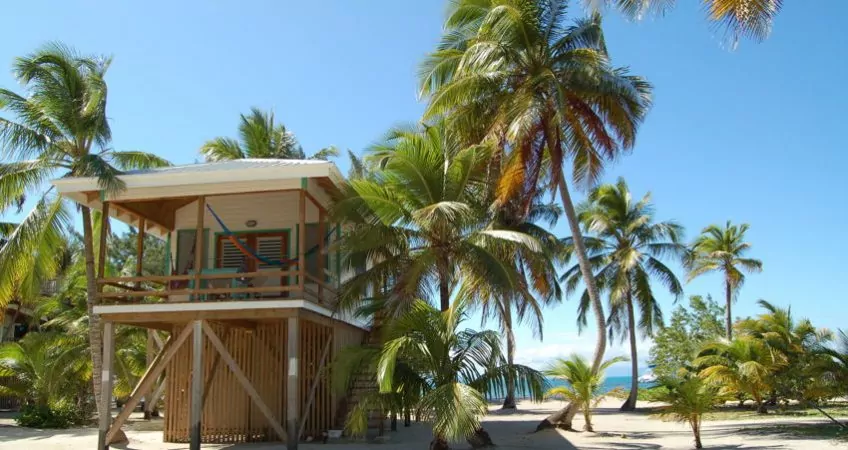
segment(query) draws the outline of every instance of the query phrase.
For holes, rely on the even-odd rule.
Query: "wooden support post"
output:
[[[203,234],[204,234],[205,200],[205,196],[199,196],[197,201],[198,207],[197,211],[195,245],[194,276],[194,289],[197,290],[202,289],[201,284],[201,276],[206,249],[203,248],[205,243]],[[200,299],[198,295],[195,295],[195,301],[199,301]]]
[[[157,405],[160,398],[164,392],[166,385],[167,377],[163,377],[159,385],[154,391],[150,397],[150,403],[153,405],[155,410],[155,405]]]
[[[305,258],[306,246],[306,192],[302,188],[299,192],[299,230],[300,228],[298,246],[299,254],[298,252],[299,285],[299,289],[303,296],[306,272],[306,256]]]
[[[287,434],[278,420],[267,406],[231,355],[214,331],[207,323],[203,323],[203,329],[213,346],[232,372],[257,407],[281,439],[286,440]],[[292,447],[287,448],[292,449]]]
[[[98,266],[97,274],[98,278],[103,278],[105,274],[105,270],[107,253],[107,241],[110,230],[109,229],[109,218],[110,202],[103,202],[102,211],[100,235],[99,243]],[[98,289],[102,291],[102,288]]]
[[[137,234],[136,249],[136,259],[135,276],[143,276],[143,266],[144,246],[145,228],[145,219],[140,217],[139,221],[139,225]]]
[[[324,241],[326,231],[324,210],[320,205],[316,205],[318,208],[318,257],[319,273],[318,277],[320,281],[318,284],[318,291],[319,303],[323,303],[324,299],[324,292],[323,287],[326,280],[325,270],[327,267]]]
[[[300,336],[299,329],[299,319],[296,317],[289,317],[287,325],[287,374],[286,407],[287,429],[288,433],[287,446],[287,450],[297,450],[299,438],[299,420],[298,416],[300,404],[299,399],[299,340]]]
[[[164,342],[157,332],[154,331],[152,335],[155,342],[157,346],[160,350],[164,348]]]
[[[101,403],[98,407],[100,414],[99,419],[98,450],[109,449],[107,436],[111,423],[111,410],[113,369],[114,349],[114,326],[112,322],[107,321],[103,323],[102,361],[101,396]]]
[[[147,330],[146,359],[147,367],[151,367],[156,360],[156,355],[162,351],[156,352],[156,345],[153,336],[157,331],[150,329]],[[143,416],[144,420],[151,420],[154,407],[151,405],[149,397],[146,397],[143,410]]]
[[[146,395],[151,388],[154,382],[161,374],[170,360],[174,357],[181,345],[185,342],[192,331],[191,326],[186,326],[176,339],[169,339],[154,360],[152,365],[147,370],[141,378],[109,430],[107,436],[107,442],[110,442],[140,401],[141,397]]]
[[[202,360],[203,348],[203,320],[195,320],[192,324],[193,335],[192,346],[192,365],[190,419],[190,450],[200,450],[201,440],[201,420],[202,412],[203,368]]]

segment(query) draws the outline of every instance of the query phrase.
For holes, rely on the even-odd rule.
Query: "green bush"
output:
[[[24,405],[15,420],[20,426],[34,428],[57,428],[62,429],[86,424],[89,419],[89,414],[85,409],[68,402],[63,402],[52,405]]]

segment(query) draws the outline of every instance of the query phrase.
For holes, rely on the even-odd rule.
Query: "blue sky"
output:
[[[635,194],[652,191],[659,219],[675,219],[685,226],[690,239],[704,226],[729,220],[751,223],[752,256],[764,260],[764,273],[750,276],[734,310],[741,316],[758,312],[754,303],[759,297],[786,306],[826,328],[845,327],[846,271],[842,256],[848,253],[848,243],[842,228],[848,218],[843,170],[848,167],[842,132],[848,95],[841,85],[848,68],[844,53],[848,39],[844,26],[848,3],[840,0],[818,0],[814,9],[804,2],[786,2],[772,36],[762,44],[743,42],[734,52],[722,45],[721,38],[704,19],[698,2],[679,2],[677,10],[663,18],[630,23],[610,13],[604,27],[614,62],[648,78],[655,86],[655,105],[641,130],[635,151],[607,169],[607,180],[625,176]],[[416,98],[416,66],[439,38],[445,5],[441,0],[415,2],[348,0],[304,2],[165,2],[33,1],[5,4],[6,21],[0,31],[0,69],[48,40],[61,40],[83,52],[114,55],[108,78],[115,148],[151,151],[180,164],[199,160],[196,150],[207,138],[234,134],[238,115],[253,106],[273,109],[309,152],[331,144],[359,152],[394,124],[417,121],[424,106]],[[519,358],[535,363],[574,351],[590,354],[595,333],[589,328],[581,337],[576,334],[574,301],[546,310],[544,343],[533,340],[529,329],[518,330]],[[687,294],[721,294],[720,278],[706,276],[686,286]],[[8,70],[0,70],[0,86],[18,89]],[[672,298],[660,296],[670,316]],[[555,230],[564,235],[567,228],[563,222]],[[582,14],[574,0],[573,15]],[[626,373],[626,364],[613,370]]]

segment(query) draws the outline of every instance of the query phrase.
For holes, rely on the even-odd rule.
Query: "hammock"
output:
[[[294,258],[283,260],[272,260],[259,255],[257,251],[243,242],[231,231],[213,209],[210,204],[207,203],[206,207],[218,223],[222,229],[224,234],[233,245],[244,255],[260,262],[266,265],[277,267],[288,267],[298,262],[298,258]],[[316,245],[304,252],[305,257],[319,250],[320,245]],[[337,226],[329,232],[324,238],[324,242],[327,242],[329,238],[337,230]]]

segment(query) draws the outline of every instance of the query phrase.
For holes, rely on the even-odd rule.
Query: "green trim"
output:
[[[99,198],[101,202],[105,201],[106,197],[106,195],[105,190],[101,190],[103,189],[99,190]]]
[[[304,177],[302,177],[301,180],[301,189],[308,189],[308,178]]]
[[[296,253],[298,260],[298,269],[300,269],[300,265],[306,263],[300,260],[300,250],[299,246],[300,242],[300,225],[298,222],[295,226],[296,230],[296,236],[295,245]],[[294,276],[295,284],[299,284],[300,280],[299,279],[299,275]]]
[[[167,249],[165,257],[165,262],[164,275],[171,275],[171,262],[172,252],[171,237],[172,233],[169,231],[167,235],[166,242],[166,247]]]

